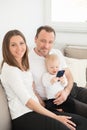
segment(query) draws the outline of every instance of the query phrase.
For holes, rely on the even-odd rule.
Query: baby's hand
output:
[[[64,85],[65,83],[65,79],[63,75],[61,78],[60,76],[60,80],[59,78],[61,84]]]
[[[50,82],[52,83],[50,84],[53,84],[58,81],[59,78],[57,77],[53,77]]]

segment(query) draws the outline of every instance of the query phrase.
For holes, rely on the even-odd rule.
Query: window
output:
[[[46,13],[45,20],[46,24],[50,24],[60,31],[73,32],[82,32],[86,33],[87,31],[87,0],[45,0],[45,4],[46,10],[45,15]]]

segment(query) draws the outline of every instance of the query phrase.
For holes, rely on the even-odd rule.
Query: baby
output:
[[[60,66],[60,62],[58,56],[55,54],[50,54],[46,56],[45,61],[46,66],[47,70],[47,72],[43,74],[42,78],[42,82],[45,88],[46,94],[46,96],[48,100],[47,99],[46,103],[48,106],[49,108],[50,106],[49,110],[52,106],[52,110],[54,106],[55,109],[55,107],[58,108],[58,106],[53,103],[53,99],[54,100],[57,93],[58,92],[64,89],[64,88],[67,84],[67,80],[65,74],[63,76],[59,77],[57,77],[57,73],[58,73],[60,67],[58,66]]]

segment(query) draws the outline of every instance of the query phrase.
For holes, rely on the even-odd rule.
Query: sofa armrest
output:
[[[7,100],[4,89],[3,88],[1,82],[0,83],[0,130],[11,130],[11,120],[10,113],[8,107]]]

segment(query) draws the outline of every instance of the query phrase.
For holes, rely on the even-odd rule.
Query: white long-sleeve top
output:
[[[56,75],[53,75],[48,72],[47,72],[43,74],[42,78],[42,82],[45,88],[46,94],[47,99],[51,99],[56,97],[55,96],[57,93],[58,92],[64,89],[64,88],[67,84],[67,80],[64,74],[64,79],[65,83],[63,84],[62,85],[60,81],[54,82],[56,83],[51,84],[51,79],[54,77],[56,77]]]
[[[42,82],[42,76],[44,72],[47,72],[45,62],[45,57],[37,55],[34,50],[35,49],[31,49],[29,53],[29,57],[30,69],[33,75],[33,78],[35,82],[36,90],[42,98],[42,99],[46,99],[46,94],[44,88],[44,86]],[[52,49],[50,52],[50,54],[57,54],[59,58],[60,62],[59,70],[64,69],[67,67],[66,62],[63,55],[62,54],[60,50],[56,49]]]
[[[21,71],[19,68],[11,66],[6,63],[4,63],[1,73],[1,81],[5,90],[7,96],[8,102],[9,107],[12,119],[14,119],[28,112],[29,112],[33,111],[30,109],[25,105],[30,98],[34,99],[35,101],[39,102],[33,91],[32,85],[33,81],[32,75],[30,71],[31,70],[25,71]]]

